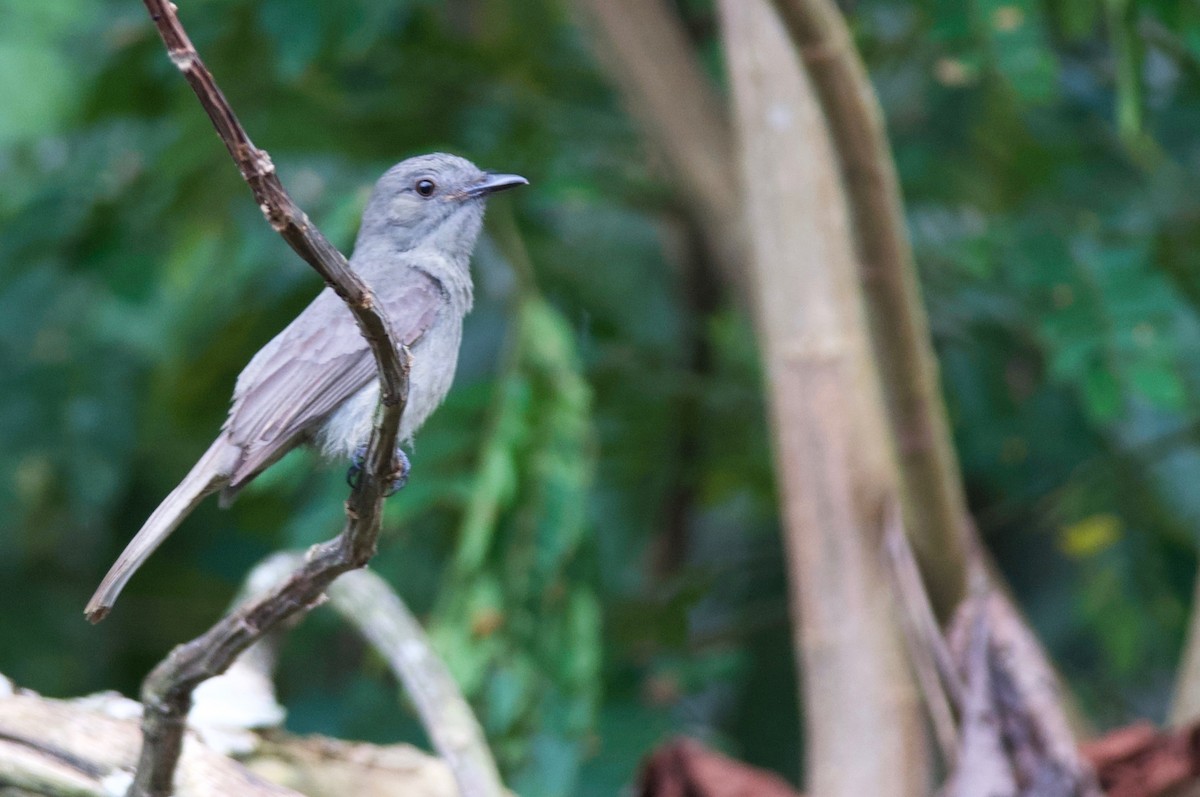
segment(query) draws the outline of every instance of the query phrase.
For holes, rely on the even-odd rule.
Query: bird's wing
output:
[[[338,406],[376,377],[376,365],[369,348],[347,307],[328,289],[254,357],[239,377],[225,431],[227,439],[244,452],[230,479],[229,488],[235,491],[316,429]],[[411,346],[429,329],[445,302],[443,285],[421,269],[410,268],[398,285],[389,288],[384,303],[397,342]]]

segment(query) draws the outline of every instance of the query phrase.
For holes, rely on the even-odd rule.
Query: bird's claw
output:
[[[408,457],[402,449],[397,447],[395,451],[394,464],[394,470],[391,475],[391,479],[387,490],[383,497],[389,497],[405,487],[407,483],[411,469],[411,463]]]
[[[395,451],[395,469],[388,487],[383,497],[390,497],[404,487],[407,483],[411,467],[410,459],[401,448],[397,447]],[[357,489],[360,483],[366,460],[367,448],[364,444],[358,447],[352,455],[351,464],[347,472],[346,479],[348,485],[353,489]]]

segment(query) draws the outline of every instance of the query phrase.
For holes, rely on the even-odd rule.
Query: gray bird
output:
[[[105,617],[129,578],[176,527],[207,496],[220,491],[222,506],[228,505],[243,486],[297,445],[312,442],[328,457],[353,457],[371,435],[379,391],[375,362],[347,307],[328,287],[305,310],[254,356],[237,379],[231,409],[219,436],[183,480],[154,511],[111,568],[84,611],[94,623]],[[468,264],[481,229],[487,195],[528,182],[522,176],[484,172],[465,159],[444,153],[406,159],[386,172],[377,183],[366,207],[349,265],[370,287],[385,311],[398,343],[409,345],[413,356],[409,382],[409,396],[398,435],[407,442],[441,402],[452,384],[460,343],[463,317],[471,309],[473,290]]]

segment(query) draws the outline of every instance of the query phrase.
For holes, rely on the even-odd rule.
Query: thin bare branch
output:
[[[445,664],[438,656],[420,625],[402,601],[384,580],[370,571],[350,573],[331,587],[329,594],[331,606],[353,624],[385,659],[413,702],[434,748],[451,769],[464,797],[502,797],[506,794],[498,770],[478,721]]]
[[[301,258],[305,260],[345,302],[355,317],[377,361],[381,383],[381,402],[386,406],[400,403],[405,388],[402,375],[404,368],[385,319],[375,308],[374,299],[368,287],[350,268],[346,259],[311,222],[285,191],[269,154],[254,145],[193,45],[177,16],[175,5],[167,0],[143,0],[167,49],[170,58],[191,86],[249,187],[267,220]]]
[[[328,588],[329,606],[352,624],[386,661],[415,706],[423,726],[437,753],[450,769],[463,797],[504,797],[506,791],[480,725],[449,670],[435,652],[425,632],[397,594],[380,576],[366,570],[349,573]],[[246,593],[256,594],[293,571],[305,558],[298,552],[278,552],[255,567],[248,579]],[[247,655],[256,654],[246,666],[254,669],[265,693],[245,696],[253,704],[271,704],[275,698],[269,684],[276,659],[263,640],[237,661],[240,666]],[[218,683],[216,678],[207,685]]]
[[[953,708],[963,709],[963,687],[939,627],[906,536],[899,505],[888,507],[885,521],[884,540],[887,568],[899,605],[898,610],[909,657],[926,705],[943,758],[948,769],[954,769],[958,748],[958,731]]]
[[[318,603],[326,588],[342,573],[366,565],[376,549],[384,492],[394,476],[394,449],[407,394],[409,354],[397,348],[387,322],[366,285],[351,271],[345,257],[321,234],[285,192],[268,154],[254,146],[182,27],[173,4],[163,0],[143,0],[175,65],[183,72],[274,229],[324,278],[353,314],[375,357],[381,388],[381,412],[371,436],[363,477],[346,502],[347,521],[339,536],[310,550],[305,564],[284,583],[226,616],[205,634],[175,649],[150,673],[143,685],[143,746],[134,781],[127,792],[132,797],[165,797],[171,794],[173,777],[180,756],[187,715],[196,685],[224,671],[240,653],[278,624]]]

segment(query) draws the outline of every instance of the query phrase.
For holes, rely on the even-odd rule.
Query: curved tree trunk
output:
[[[855,48],[848,26],[833,0],[773,0],[777,10],[803,60],[830,129],[850,209],[875,351],[883,381],[883,389],[900,462],[901,493],[907,528],[935,607],[944,620],[965,595],[966,563],[965,536],[970,530],[960,471],[941,394],[938,372],[906,227],[900,190],[882,113],[864,64]]]
[[[966,505],[906,231],[900,194],[882,115],[867,74],[839,11],[830,0],[773,0],[793,41],[803,54],[804,64],[833,135],[834,151],[846,189],[874,349],[885,377],[882,387],[901,464],[900,495],[909,534],[936,609],[944,620],[964,595],[966,564],[963,536],[970,533]],[[707,247],[726,280],[745,296],[745,247],[735,190],[731,139],[725,114],[686,37],[680,21],[664,0],[576,0],[601,43],[600,52],[635,116],[664,157]]]
[[[882,567],[881,523],[884,506],[898,494],[898,479],[878,373],[871,353],[846,202],[828,130],[812,87],[769,0],[722,0],[720,7],[739,138],[754,287],[752,291],[764,357],[775,442],[806,723],[808,787],[816,797],[910,797],[927,794],[925,740],[916,694],[902,656]]]

